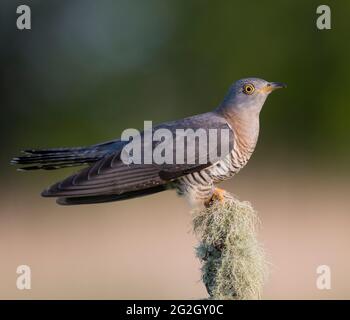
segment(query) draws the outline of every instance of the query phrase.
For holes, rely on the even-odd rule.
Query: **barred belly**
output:
[[[191,173],[178,179],[175,184],[178,194],[187,196],[190,202],[195,204],[199,202],[204,202],[211,198],[216,184],[232,177],[247,163],[251,154],[242,155],[239,151],[234,149],[231,153],[221,160],[209,167],[198,172]]]

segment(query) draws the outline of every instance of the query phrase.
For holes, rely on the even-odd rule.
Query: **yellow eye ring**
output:
[[[252,93],[256,90],[255,89],[254,85],[250,84],[245,84],[243,87],[243,91],[244,93],[249,95],[254,94]]]

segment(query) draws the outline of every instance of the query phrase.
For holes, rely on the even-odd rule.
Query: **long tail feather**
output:
[[[26,154],[24,156],[16,157],[11,160],[11,164],[24,166],[17,170],[24,171],[37,170],[41,169],[46,170],[51,170],[58,169],[66,167],[79,166],[95,162],[105,155],[107,151],[105,150],[97,149],[93,147],[81,147],[77,148],[62,148],[38,150],[28,150],[22,151]]]

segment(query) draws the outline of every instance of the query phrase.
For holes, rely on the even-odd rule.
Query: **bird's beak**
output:
[[[264,87],[260,90],[264,93],[270,93],[275,90],[281,88],[285,88],[288,86],[284,83],[278,82],[270,82]]]

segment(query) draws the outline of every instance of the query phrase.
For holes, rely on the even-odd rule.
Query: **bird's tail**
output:
[[[51,170],[94,163],[102,158],[111,151],[116,150],[123,147],[124,142],[119,140],[115,140],[85,147],[63,148],[37,149],[30,149],[22,151],[23,155],[12,159],[11,164],[23,166],[17,170],[23,171],[36,170],[40,169],[47,170]]]

